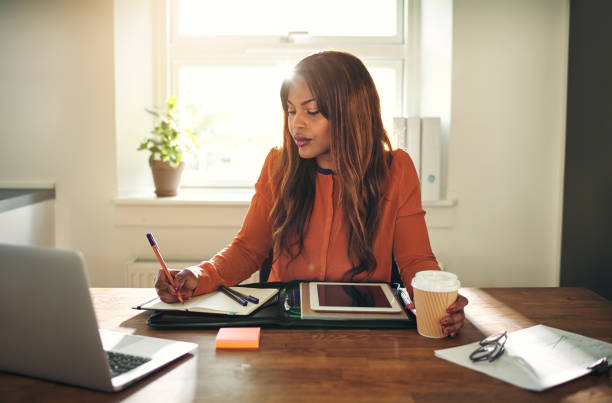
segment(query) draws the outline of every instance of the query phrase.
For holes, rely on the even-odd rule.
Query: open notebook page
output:
[[[216,291],[206,294],[194,297],[184,303],[179,302],[170,304],[163,302],[158,298],[146,303],[137,306],[138,309],[159,310],[172,310],[221,314],[234,315],[248,315],[266,302],[278,293],[278,289],[272,288],[263,288],[231,287],[243,294],[254,296],[260,300],[258,304],[249,302],[245,307],[241,305],[220,291]]]

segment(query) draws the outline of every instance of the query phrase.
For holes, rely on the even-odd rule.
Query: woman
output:
[[[178,289],[170,286],[163,275],[158,275],[155,286],[161,299],[166,302],[176,302],[177,289],[184,299],[216,290],[220,285],[235,285],[246,279],[259,268],[272,249],[273,261],[269,279],[273,281],[309,280],[328,281],[369,281],[390,282],[392,259],[396,262],[403,281],[408,287],[415,272],[423,270],[440,270],[431,250],[425,223],[417,174],[410,157],[402,150],[393,151],[382,123],[379,98],[370,74],[359,59],[347,53],[329,51],[312,55],[299,62],[292,77],[283,82],[280,95],[284,112],[283,148],[270,150],[255,187],[256,191],[241,230],[231,244],[208,261],[197,266],[171,271]],[[466,298],[459,296],[441,323],[447,335],[454,336],[463,325]]]

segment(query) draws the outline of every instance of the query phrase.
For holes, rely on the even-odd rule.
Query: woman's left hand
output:
[[[465,315],[463,309],[468,303],[468,299],[458,293],[457,300],[447,308],[448,315],[442,318],[440,322],[443,329],[443,332],[446,336],[455,337],[464,325]],[[414,309],[415,307],[414,301],[405,307],[408,309]]]
[[[464,313],[464,308],[468,303],[468,299],[458,293],[456,301],[448,307],[447,310],[448,315],[442,318],[440,323],[443,329],[443,333],[447,336],[454,337],[458,334],[460,330],[464,325],[465,314]]]

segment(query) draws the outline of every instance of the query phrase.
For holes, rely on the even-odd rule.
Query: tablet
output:
[[[389,285],[385,283],[343,283],[321,282],[309,282],[310,300],[310,308],[315,311],[356,312],[376,312],[381,313],[386,312],[390,313],[395,312],[400,312],[402,309],[395,297]]]

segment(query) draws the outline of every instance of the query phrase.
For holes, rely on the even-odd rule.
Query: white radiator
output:
[[[159,262],[155,260],[146,260],[136,259],[127,263],[127,287],[134,288],[153,288],[155,277],[160,268]],[[167,261],[166,263],[169,268],[180,269],[194,265],[198,265],[202,261]],[[256,272],[248,279],[242,282],[245,283],[253,283],[259,281],[259,272]]]

